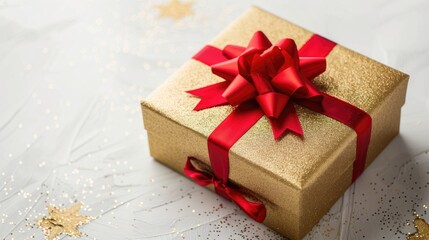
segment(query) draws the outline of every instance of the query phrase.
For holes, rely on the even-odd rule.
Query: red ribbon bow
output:
[[[294,41],[286,38],[273,45],[263,33],[259,31],[254,34],[247,48],[228,44],[223,50],[210,46],[206,46],[192,58],[212,67],[212,72],[227,80],[187,92],[202,99],[193,110],[200,110],[212,107],[229,104],[236,107],[213,131],[208,138],[208,150],[213,176],[195,168],[191,161],[192,157],[188,158],[184,168],[185,174],[201,185],[214,184],[217,193],[235,202],[251,217],[260,223],[264,220],[266,213],[266,207],[261,203],[250,202],[243,197],[242,190],[232,186],[228,179],[229,175],[229,150],[264,114],[269,118],[275,139],[279,138],[288,130],[292,131],[299,135],[303,134],[301,126],[293,104],[298,104],[334,119],[354,129],[357,135],[356,156],[353,168],[353,183],[361,174],[365,167],[366,157],[371,135],[371,118],[368,113],[346,102],[320,91],[310,81],[325,71],[326,65],[325,58],[335,46],[335,43],[317,35],[313,35],[298,51]]]
[[[213,184],[216,192],[218,194],[229,200],[233,201],[235,203],[247,214],[260,223],[264,220],[266,213],[266,209],[262,203],[248,201],[243,195],[245,194],[242,189],[235,187],[230,184],[226,184],[219,180],[209,173],[199,170],[192,165],[191,160],[198,160],[189,156],[184,169],[185,174],[191,178],[197,183],[201,186],[205,186]]]
[[[280,138],[288,129],[299,135],[303,134],[300,122],[292,102],[307,99],[322,108],[321,101],[323,97],[310,81],[325,71],[326,61],[324,57],[299,57],[295,42],[291,39],[285,38],[273,45],[262,32],[258,31],[253,36],[246,48],[234,45],[228,45],[221,51],[228,60],[212,65],[212,72],[226,80],[225,81],[187,92],[202,98],[194,110],[200,110],[226,104],[236,106],[254,99],[264,113],[269,118],[275,139]]]

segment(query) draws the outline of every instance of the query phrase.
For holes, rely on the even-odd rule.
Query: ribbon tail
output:
[[[256,221],[260,223],[263,222],[266,216],[266,208],[263,203],[259,202],[252,202],[246,199],[241,192],[232,188],[226,188],[226,193],[231,200],[235,203],[249,216]]]
[[[201,98],[201,99],[194,109],[196,111],[226,104],[228,102],[227,101],[222,95],[226,88],[228,87],[229,83],[224,81],[222,82],[216,83],[208,86],[197,89],[187,91],[187,94],[188,93]]]
[[[303,134],[303,131],[297,114],[294,106],[292,103],[288,103],[284,111],[282,113],[278,118],[269,118],[273,133],[274,137],[276,140],[283,136],[287,130],[289,130],[295,133],[300,136],[304,135]]]
[[[204,47],[198,52],[198,53],[193,56],[193,60],[194,59],[209,66],[228,60],[228,58],[223,54],[222,50],[219,49],[215,47],[208,45]]]

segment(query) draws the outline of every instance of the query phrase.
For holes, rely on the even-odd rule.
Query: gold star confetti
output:
[[[407,238],[409,240],[429,240],[429,225],[424,219],[417,217],[413,222],[415,229],[416,227],[417,232],[414,233],[409,235]]]
[[[77,226],[88,223],[91,219],[91,217],[79,215],[78,211],[79,212],[81,208],[81,204],[76,204],[69,208],[61,209],[51,205],[48,206],[48,210],[49,216],[44,217],[38,221],[38,226],[44,229],[45,235],[47,240],[53,240],[62,234],[66,234],[75,237],[81,236]]]
[[[169,0],[169,2],[164,4],[161,4],[157,5],[160,15],[161,18],[170,18],[174,20],[175,21],[177,21],[187,16],[193,15],[193,12],[191,8],[193,3],[192,1],[190,2],[182,2],[178,0]]]

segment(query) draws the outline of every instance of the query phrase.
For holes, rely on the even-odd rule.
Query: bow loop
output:
[[[289,38],[283,38],[274,45],[286,51],[291,58],[294,62],[294,66],[299,67],[299,57],[297,48],[296,44],[294,40]]]
[[[293,58],[287,51],[276,46],[272,46],[272,47],[268,49],[261,54],[261,63],[258,63],[265,66],[265,73],[271,78],[275,77],[279,72],[291,65],[295,66],[295,61]]]
[[[228,58],[230,59],[235,58],[241,55],[246,49],[245,47],[234,45],[226,45],[222,51],[222,54]]]
[[[206,186],[210,184],[212,184],[213,180],[213,176],[212,176],[208,173],[205,172],[198,169],[192,164],[191,160],[195,160],[193,159],[195,158],[189,157],[185,164],[184,171],[185,174],[192,179],[198,184],[201,186]]]
[[[239,70],[237,64],[237,59],[235,58],[216,64],[212,65],[212,73],[228,81],[232,81],[239,72]]]
[[[259,31],[255,32],[248,44],[247,48],[254,48],[264,50],[272,46],[272,44],[270,41],[262,31]]]
[[[250,74],[253,81],[253,84],[256,89],[258,93],[258,95],[265,94],[265,93],[274,91],[274,90],[271,84],[270,80],[265,74],[257,72],[254,72]]]
[[[239,74],[247,78],[249,78],[249,80],[252,80],[250,76],[251,72],[258,71],[262,71],[266,67],[263,65],[258,65],[257,63],[259,59],[262,52],[262,50],[255,48],[249,48],[244,51],[238,58],[236,58],[238,70]]]
[[[293,96],[297,91],[301,89],[305,89],[305,83],[300,74],[295,67],[290,67],[280,72],[277,76],[273,78],[272,83],[273,85],[278,91],[283,93],[289,96]]]
[[[223,97],[233,106],[238,105],[246,101],[254,98],[257,94],[255,87],[250,83],[243,77],[241,75],[237,75],[231,83],[225,90],[222,94],[222,98]]]
[[[277,92],[268,92],[257,96],[256,99],[259,105],[267,117],[269,117],[278,118],[286,106],[288,102],[289,98],[288,96]]]
[[[324,72],[326,69],[326,59],[321,57],[301,57],[300,59],[299,57],[299,62],[300,70],[305,77],[310,80],[312,80],[317,76]]]

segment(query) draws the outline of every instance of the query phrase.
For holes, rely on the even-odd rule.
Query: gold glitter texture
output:
[[[81,208],[81,204],[76,204],[69,208],[61,209],[55,206],[51,205],[48,206],[48,210],[49,216],[44,217],[38,221],[38,226],[44,229],[45,233],[46,239],[50,240],[54,240],[62,234],[66,234],[75,237],[82,236],[78,229],[78,226],[90,222],[91,218],[87,216],[79,215],[79,212]]]
[[[429,225],[424,219],[417,217],[419,218],[414,219],[413,223],[415,228],[416,228],[417,232],[414,233],[409,235],[407,238],[407,240],[429,240]]]
[[[161,4],[157,5],[159,12],[161,18],[170,18],[174,20],[175,21],[177,21],[187,16],[193,15],[192,6],[193,2],[182,2],[178,0],[169,0],[169,2],[164,4]]]
[[[267,216],[264,223],[275,230],[292,239],[301,239],[320,219],[351,184],[353,164],[355,158],[356,136],[353,130],[330,118],[296,105],[304,133],[304,138],[289,133],[279,141],[275,141],[267,119],[262,117],[230,150],[230,180],[260,196],[267,208]],[[194,156],[209,165],[207,149],[207,137],[225,118],[233,109],[229,106],[216,107],[200,111],[192,111],[199,99],[189,95],[184,91],[209,85],[224,80],[212,74],[209,67],[191,58],[184,66],[167,81],[142,102],[142,107],[145,127],[148,131],[150,151],[154,158],[181,173],[185,162],[188,156]],[[367,167],[399,131],[400,109],[404,102],[408,76],[402,73],[341,46],[337,45],[327,57],[327,70],[315,80],[315,84],[323,91],[346,101],[366,111],[373,117],[373,127],[367,162]],[[221,48],[228,44],[233,44],[245,46],[255,31],[262,30],[273,43],[284,37],[294,38],[299,48],[313,33],[255,7],[254,6],[220,34],[214,41],[208,44]]]

